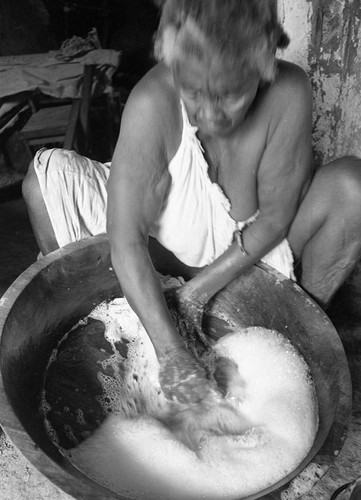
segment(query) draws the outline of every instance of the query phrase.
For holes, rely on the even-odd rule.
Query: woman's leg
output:
[[[318,170],[291,226],[288,238],[296,257],[302,261],[302,273],[300,284],[321,306],[327,307],[336,292],[346,279],[361,256],[361,160],[354,157],[344,157],[323,167]]]
[[[29,216],[33,231],[39,248],[43,255],[45,255],[59,248],[46,206],[43,198],[37,176],[34,169],[34,163],[32,160],[22,185],[22,194],[28,209]]]
[[[23,183],[23,195],[29,210],[30,219],[37,242],[42,253],[47,254],[56,249],[85,238],[106,232],[107,181],[109,174],[109,165],[95,161],[69,150],[55,148],[41,150],[36,154]]]

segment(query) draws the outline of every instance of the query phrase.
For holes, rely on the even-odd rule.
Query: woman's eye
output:
[[[226,94],[223,96],[223,100],[227,102],[232,103],[237,101],[241,98],[241,94],[239,93],[228,93],[230,94]]]
[[[192,90],[188,90],[186,93],[188,98],[192,100],[194,100],[198,98],[200,94],[200,92],[198,91]]]

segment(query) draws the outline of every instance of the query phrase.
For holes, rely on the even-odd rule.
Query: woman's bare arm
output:
[[[158,90],[150,85],[146,92],[143,87],[135,89],[129,99],[123,115],[121,129],[112,164],[108,186],[108,232],[110,240],[112,262],[124,294],[133,309],[140,319],[152,341],[158,356],[162,355],[182,343],[174,327],[162,291],[159,279],[152,263],[148,250],[148,237],[150,225],[157,218],[168,189],[169,178],[166,140],[167,134],[167,126],[162,117],[163,100],[158,99]]]

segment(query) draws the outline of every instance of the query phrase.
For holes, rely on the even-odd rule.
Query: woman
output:
[[[159,62],[135,87],[126,105],[108,182],[107,229],[110,237],[112,261],[125,295],[145,327],[160,357],[192,365],[193,361],[183,345],[174,325],[148,252],[148,239],[151,234],[187,265],[205,269],[180,289],[177,302],[202,305],[217,291],[261,259],[294,279],[294,257],[302,269],[299,280],[302,287],[325,308],[359,259],[361,247],[361,161],[350,157],[337,160],[313,173],[311,141],[312,99],[308,77],[298,66],[275,59],[276,48],[285,46],[288,40],[278,22],[276,0],[167,0],[162,3],[162,14],[154,50]],[[80,237],[105,231],[107,167],[66,152],[52,150],[39,153],[24,183],[24,194],[40,249],[45,253]],[[234,391],[234,368],[226,366],[227,391]]]

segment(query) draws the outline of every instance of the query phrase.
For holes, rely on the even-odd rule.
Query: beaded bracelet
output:
[[[248,226],[246,226],[241,229],[236,229],[234,232],[234,239],[239,247],[242,254],[242,255],[247,256],[248,254],[244,247],[243,242],[243,230]]]
[[[248,227],[254,222],[256,221],[259,215],[260,211],[258,209],[257,212],[243,223],[239,223],[243,226],[242,227],[238,227],[233,233],[234,237],[234,242],[235,240],[237,244],[241,251],[242,255],[247,256],[249,255],[247,251],[245,249],[243,243],[243,231]]]

